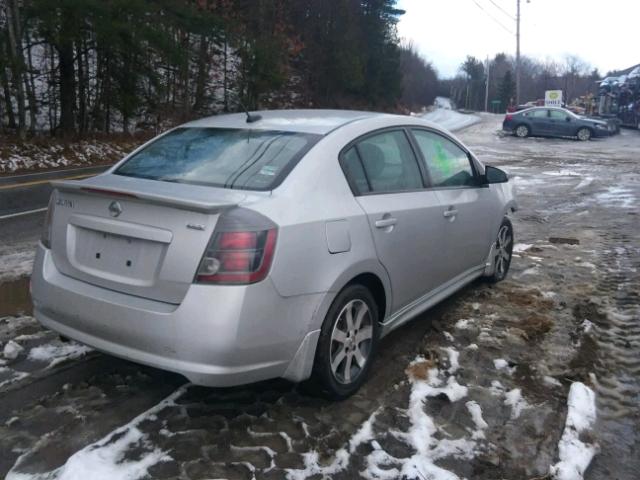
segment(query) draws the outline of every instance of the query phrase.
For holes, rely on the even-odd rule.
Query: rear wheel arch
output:
[[[386,315],[387,301],[387,294],[384,285],[379,277],[372,273],[367,272],[356,276],[345,285],[342,290],[350,285],[358,284],[367,288],[371,293],[376,303],[379,314],[379,319],[381,323]]]

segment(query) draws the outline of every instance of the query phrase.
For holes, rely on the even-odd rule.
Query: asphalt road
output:
[[[109,167],[103,166],[87,167],[57,170],[46,172],[33,173],[0,177],[0,221],[37,213],[46,209],[52,189],[49,183],[53,180],[74,179],[85,178],[102,172]]]

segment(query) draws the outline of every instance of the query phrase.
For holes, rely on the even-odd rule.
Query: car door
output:
[[[435,191],[424,189],[424,176],[405,129],[400,128],[378,132],[361,138],[343,152],[341,156],[341,163],[358,201],[368,218],[378,258],[388,273],[391,282],[392,296],[392,312],[397,311],[441,284],[445,275],[444,266],[440,253],[444,239],[442,229],[442,208]]]
[[[571,136],[575,134],[574,129],[574,125],[570,116],[564,111],[555,109],[551,109],[549,113],[549,117],[550,133],[555,136],[563,136],[561,137]]]
[[[549,118],[549,113],[548,109],[537,109],[530,111],[527,115],[530,121],[531,126],[533,135],[547,135],[550,133]]]
[[[411,131],[428,175],[431,189],[437,194],[442,206],[439,217],[440,227],[446,237],[439,254],[447,266],[447,280],[452,279],[470,270],[483,268],[494,234],[490,227],[496,223],[492,220],[499,208],[498,201],[489,188],[481,184],[479,176],[469,153],[453,140],[437,132],[414,127]]]

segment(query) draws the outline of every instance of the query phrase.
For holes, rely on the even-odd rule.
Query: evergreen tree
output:
[[[510,104],[515,95],[515,82],[512,75],[511,71],[507,70],[503,76],[499,84],[498,89],[498,98],[501,102],[501,107],[504,112]]]

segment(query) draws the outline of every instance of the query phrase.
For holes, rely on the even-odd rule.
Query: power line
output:
[[[490,18],[497,24],[511,35],[515,35],[513,31],[512,31],[503,24],[486,10],[479,4],[477,0],[472,0],[477,7],[481,10]]]
[[[497,8],[504,14],[510,18],[510,19],[515,21],[516,19],[515,17],[504,9],[498,4],[493,0],[489,0],[490,4],[491,3]]]

